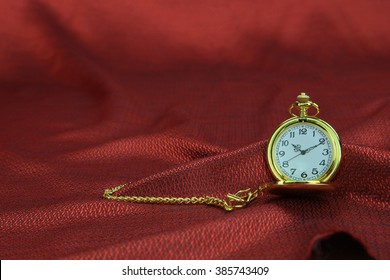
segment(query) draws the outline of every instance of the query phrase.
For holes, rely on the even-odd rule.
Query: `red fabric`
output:
[[[86,259],[304,259],[309,257],[313,240],[329,232],[345,231],[360,241],[374,259],[390,258],[389,151],[390,27],[388,23],[390,4],[385,1],[165,1],[78,1],[0,1],[0,105],[0,173],[1,177],[0,254],[1,259],[81,258]],[[275,128],[289,116],[287,110],[300,91],[306,91],[321,108],[321,116],[337,130],[343,142],[343,163],[335,181],[337,192],[317,198],[292,198],[263,195],[248,207],[231,213],[209,206],[147,205],[115,202],[102,199],[103,189],[132,181],[122,194],[173,196],[223,195],[247,187],[254,187],[272,179],[265,162],[266,143]]]

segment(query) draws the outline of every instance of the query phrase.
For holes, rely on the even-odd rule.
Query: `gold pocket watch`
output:
[[[127,186],[126,183],[104,191],[103,197],[112,200],[136,203],[163,204],[202,204],[220,207],[228,211],[243,207],[258,197],[260,192],[266,190],[274,194],[308,194],[333,190],[333,186],[329,182],[337,172],[341,159],[341,146],[338,135],[328,123],[316,117],[320,111],[319,106],[310,100],[308,95],[301,93],[295,103],[291,105],[289,111],[292,117],[280,124],[271,137],[267,149],[267,161],[273,175],[277,181],[263,184],[255,188],[249,188],[240,190],[235,193],[230,193],[224,198],[209,196],[195,197],[167,197],[132,195],[128,196],[116,195],[118,191]],[[316,110],[312,116],[309,111],[312,107]],[[297,110],[298,116],[292,111]]]
[[[267,161],[273,175],[278,181],[269,185],[269,191],[276,194],[301,192],[320,192],[334,189],[329,182],[335,175],[339,167],[341,160],[341,146],[339,138],[336,132],[328,123],[317,117],[320,111],[319,106],[310,100],[309,96],[302,92],[297,98],[297,100],[289,109],[289,113],[293,116],[280,124],[271,137],[267,149]],[[312,107],[316,111],[311,116],[309,112]],[[297,110],[298,115],[292,111]]]

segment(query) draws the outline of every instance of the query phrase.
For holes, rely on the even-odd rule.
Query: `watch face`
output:
[[[332,165],[333,147],[329,136],[325,130],[318,126],[307,122],[300,122],[290,126],[279,135],[275,140],[275,147],[273,150],[275,162],[276,166],[283,175],[290,180],[297,181],[315,181],[325,175]]]

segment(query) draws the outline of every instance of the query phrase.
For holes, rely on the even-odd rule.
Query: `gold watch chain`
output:
[[[134,203],[164,204],[200,204],[211,205],[216,206],[222,208],[227,211],[231,211],[235,209],[243,207],[258,197],[260,192],[264,190],[267,186],[267,184],[262,185],[258,188],[252,190],[251,188],[244,189],[239,191],[234,194],[228,193],[225,199],[223,199],[211,196],[197,197],[158,197],[136,196],[119,196],[113,195],[118,191],[126,186],[126,183],[115,187],[111,189],[105,189],[103,197],[107,199],[119,201],[124,201]]]

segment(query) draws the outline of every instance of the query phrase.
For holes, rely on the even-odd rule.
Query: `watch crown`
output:
[[[310,98],[307,94],[306,96],[306,93],[302,92],[301,94],[297,96],[297,101],[300,102],[306,102],[310,100]]]
[[[293,104],[291,106],[289,110],[289,112],[292,116],[296,117],[305,118],[309,116],[308,111],[311,106],[315,108],[317,112],[313,115],[312,114],[313,117],[319,114],[319,106],[315,103],[311,101],[310,102],[310,98],[306,93],[302,92],[297,97],[297,101]],[[299,112],[299,116],[293,113],[292,111],[295,107]]]

